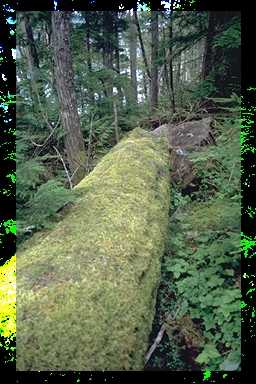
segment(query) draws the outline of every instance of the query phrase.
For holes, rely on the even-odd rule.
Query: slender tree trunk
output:
[[[31,91],[32,89],[31,95],[33,102],[33,108],[35,113],[40,113],[42,108],[42,99],[44,99],[44,95],[43,86],[42,82],[40,78],[39,59],[35,42],[31,25],[29,15],[23,13],[21,17],[20,25],[25,39],[25,53],[28,65],[28,72],[30,76],[31,80]]]
[[[90,170],[90,161],[91,157],[92,143],[93,127],[93,114],[91,114],[90,129],[89,133],[89,137],[87,151],[87,157],[86,170],[88,174]]]
[[[71,56],[70,41],[70,26],[69,21],[70,13],[59,11],[57,12],[52,12],[52,22],[53,42],[55,65],[56,86],[57,90],[60,108],[60,112],[62,123],[65,133],[64,143],[70,174],[73,184],[77,184],[85,175],[86,161],[85,149],[84,144],[77,107],[77,103],[74,88],[74,79]]]
[[[156,11],[151,11],[151,47],[152,45],[151,54],[151,110],[153,111],[157,108],[158,104],[158,62],[157,64],[158,56],[159,35],[158,26],[158,12]]]
[[[146,75],[144,71],[143,72],[143,85],[145,100],[149,99],[148,98],[148,88]]]
[[[202,79],[205,80],[209,75],[211,71],[213,63],[213,40],[215,32],[215,16],[214,12],[210,11],[209,10],[208,21],[208,30],[205,45],[204,55],[203,59],[202,74]]]
[[[118,23],[119,17],[117,11],[114,24],[114,35],[115,45],[114,49],[115,67],[118,74],[119,76],[120,74],[120,64],[119,45],[119,40]],[[124,97],[121,85],[119,84],[117,84],[117,88],[118,96],[119,103],[122,108],[123,105],[123,99]]]
[[[181,55],[179,55],[177,61],[177,67],[176,82],[176,87],[179,87],[181,78]]]
[[[130,25],[129,28],[129,38],[130,58],[130,72],[131,76],[132,96],[132,102],[133,104],[137,104],[137,51],[136,53],[137,47],[137,39],[136,26],[134,18],[134,11],[132,15],[130,10],[129,17],[129,21]]]
[[[140,43],[142,55],[145,67],[146,72],[149,79],[151,79],[151,75],[147,59],[146,55],[143,41],[142,36],[142,35],[138,18],[137,11],[134,10],[134,19],[137,27],[138,35]]]
[[[171,18],[169,26],[169,37],[170,61],[169,66],[170,82],[171,100],[171,104],[173,112],[174,114],[175,112],[175,103],[174,90],[173,71],[173,26],[172,15],[171,13]]]
[[[91,14],[90,12],[86,12],[85,14],[86,28],[86,38],[85,36],[87,55],[87,63],[88,71],[89,75],[92,75],[92,67],[91,52],[91,48],[90,37],[91,33],[90,28],[91,30],[90,24],[91,18]],[[88,88],[88,94],[90,102],[93,105],[95,102],[94,94],[92,86],[89,83]],[[89,81],[90,83],[90,79],[89,77]]]
[[[181,53],[177,58],[177,69],[175,77],[175,81],[176,97],[176,104],[179,105],[181,104],[181,89],[180,85],[181,81]]]
[[[117,105],[116,100],[113,100],[113,104],[114,120],[114,125],[115,131],[116,143],[118,143],[120,139],[119,134],[118,120]]]
[[[104,39],[103,54],[103,63],[104,67],[108,69],[113,70],[113,51],[114,51],[113,47],[112,38],[113,38],[114,26],[113,13],[110,11],[103,11],[103,35]],[[113,82],[111,73],[106,81],[106,91],[108,99],[113,97]]]
[[[166,42],[165,30],[163,28],[163,45],[164,55],[163,55],[165,59],[164,58],[163,71],[163,80],[164,78],[163,84],[165,85],[164,88],[166,89],[166,93],[171,100],[171,98],[170,83],[168,70],[167,63],[168,59],[167,61]]]

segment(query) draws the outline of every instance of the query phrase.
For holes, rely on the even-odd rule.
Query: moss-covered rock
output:
[[[57,225],[38,241],[33,240],[18,254],[17,268],[18,282],[17,313],[17,370],[142,370],[144,365],[144,357],[153,320],[156,292],[160,275],[160,262],[164,246],[168,219],[169,197],[169,160],[166,142],[162,139],[152,138],[148,133],[136,128],[128,138],[124,139],[107,154],[88,177],[81,181],[75,189],[79,195],[77,202]]]

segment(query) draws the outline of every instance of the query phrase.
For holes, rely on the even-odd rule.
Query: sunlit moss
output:
[[[76,203],[57,226],[43,236],[32,238],[19,254],[18,258],[17,363],[17,370],[142,370],[149,335],[154,315],[156,291],[160,275],[160,262],[164,247],[168,220],[169,198],[169,158],[166,142],[162,139],[154,139],[144,131],[136,129],[107,154],[88,177],[81,181],[75,189],[79,196]]]
[[[11,339],[15,336],[16,330],[16,308],[15,304],[16,294],[16,275],[15,271],[16,267],[16,258],[14,255],[10,260],[0,267],[0,288],[1,286],[0,295],[0,335],[7,339]]]

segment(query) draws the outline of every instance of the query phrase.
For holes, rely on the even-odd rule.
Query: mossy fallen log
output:
[[[169,156],[165,139],[154,138],[143,130],[135,129],[128,137],[124,139],[109,152],[89,175],[78,184],[76,188],[79,198],[75,204],[57,225],[38,241],[33,240],[18,254],[17,267],[17,370],[32,370],[48,371],[69,370],[73,371],[94,370],[143,370],[145,354],[153,320],[156,295],[160,274],[160,263],[164,248],[168,219],[169,197]]]

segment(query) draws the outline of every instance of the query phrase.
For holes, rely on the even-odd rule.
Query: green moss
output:
[[[196,203],[193,205],[188,207],[189,213],[185,212],[184,215],[184,220],[186,220],[186,224],[191,225],[199,232],[207,232],[211,230],[217,231],[221,231],[236,230],[240,231],[240,223],[239,218],[241,214],[241,210],[239,202],[221,198],[209,200],[208,202]]]
[[[18,256],[17,341],[17,370],[143,370],[144,358],[154,315],[156,290],[160,276],[160,262],[164,246],[168,219],[169,197],[169,158],[166,141],[153,139],[148,133],[136,128],[128,138],[124,139],[105,156],[90,175],[81,181],[75,189],[79,197],[77,201],[60,223],[53,229],[35,240],[31,239]]]

